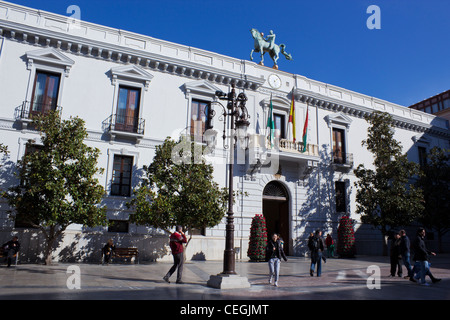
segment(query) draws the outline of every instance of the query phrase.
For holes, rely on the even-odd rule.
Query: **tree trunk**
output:
[[[55,238],[53,237],[48,237],[47,240],[47,244],[45,250],[45,257],[44,255],[45,261],[45,265],[51,265],[52,263],[52,257],[53,245],[55,241]]]

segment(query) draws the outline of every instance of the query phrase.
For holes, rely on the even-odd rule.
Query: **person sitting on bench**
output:
[[[20,244],[17,236],[14,236],[11,240],[4,244],[2,246],[4,250],[5,255],[7,259],[7,266],[10,267],[12,259],[18,252],[20,249]],[[17,255],[16,258],[17,260]]]

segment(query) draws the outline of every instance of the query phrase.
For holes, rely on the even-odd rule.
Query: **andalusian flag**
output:
[[[302,142],[303,140],[303,148],[302,152],[305,152],[306,150],[307,144],[307,140],[308,122],[308,113],[309,109],[307,105],[307,111],[305,120],[304,124],[303,133]]]
[[[296,129],[295,110],[294,98],[294,94],[292,91],[292,99],[290,109],[288,124],[288,140],[293,141],[295,144],[296,140]]]
[[[275,129],[273,112],[272,95],[271,96],[270,101],[270,105],[268,117],[266,135],[267,133],[268,137],[272,148],[273,147],[275,136]]]

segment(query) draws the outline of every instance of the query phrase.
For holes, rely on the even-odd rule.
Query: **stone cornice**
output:
[[[294,91],[295,99],[319,108],[349,115],[355,117],[362,118],[376,111],[387,111],[376,107],[374,99],[372,97],[372,107],[365,106],[323,95],[303,89],[297,88]],[[443,119],[427,114],[432,120],[428,123],[426,123],[413,119],[413,113],[418,111],[399,106],[397,108],[403,108],[402,112],[410,117],[402,116],[389,112],[392,116],[396,127],[411,131],[427,133],[450,139],[450,130],[443,125]],[[435,119],[439,121],[438,125],[432,124]],[[390,105],[391,108],[397,105]]]
[[[0,35],[11,40],[41,47],[52,47],[67,53],[126,64],[133,64],[154,71],[163,72],[199,80],[204,79],[216,84],[229,85],[233,83],[239,88],[254,90],[258,89],[266,80],[245,73],[245,61],[228,57],[196,48],[181,45],[122,30],[110,28],[82,21],[74,25],[68,17],[16,5],[0,1]]]

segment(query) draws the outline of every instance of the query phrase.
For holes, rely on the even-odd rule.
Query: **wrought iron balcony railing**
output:
[[[145,123],[145,119],[141,118],[134,117],[130,117],[113,114],[103,121],[103,130],[110,132],[112,131],[117,132],[123,132],[136,134],[140,135],[144,134]]]
[[[58,111],[60,114],[63,108],[53,103],[43,103],[28,101],[23,101],[22,105],[18,106],[15,110],[15,118],[19,120],[31,119],[33,116],[44,115],[51,111]]]
[[[354,162],[353,158],[353,154],[349,153],[339,152],[332,152],[331,157],[332,164],[340,166],[344,166],[353,167]]]

